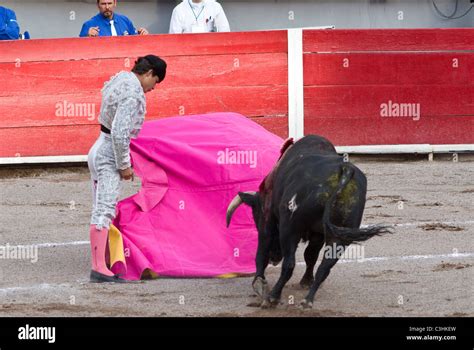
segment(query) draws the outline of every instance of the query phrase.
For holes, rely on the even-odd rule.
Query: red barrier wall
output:
[[[168,62],[168,75],[164,82],[147,95],[147,120],[171,116],[222,111],[231,111],[244,114],[278,135],[288,137],[288,127],[287,31],[272,31],[251,33],[218,33],[198,35],[157,35],[144,37],[84,38],[0,42],[0,74],[1,78],[0,99],[0,157],[72,155],[86,154],[99,132],[97,121],[101,99],[100,91],[105,81],[120,70],[130,70],[136,57],[152,53],[163,57]],[[76,106],[88,103],[87,108],[95,108],[95,117],[91,118],[85,111],[75,110],[75,115],[67,113],[70,106]]]
[[[0,157],[74,155],[86,154],[98,134],[97,116],[100,110],[100,91],[105,81],[120,70],[130,70],[137,56],[154,53],[166,59],[169,67],[167,79],[147,96],[147,120],[179,115],[226,111],[242,113],[282,137],[288,137],[288,42],[287,31],[174,35],[156,35],[143,37],[81,38],[0,42]],[[420,30],[303,30],[304,71],[305,134],[314,133],[326,136],[337,145],[452,144],[474,144],[474,29],[424,29]],[[417,104],[420,108],[420,117],[381,117],[381,106],[390,102],[394,104]],[[79,106],[95,107],[93,116],[63,113],[61,106]]]
[[[304,125],[305,134],[314,133],[326,136],[337,145],[438,144],[474,144],[474,29],[427,29],[423,30],[363,30],[303,31],[305,116]],[[396,108],[406,108],[403,116],[396,116]],[[421,113],[416,114],[417,104]],[[413,104],[410,111],[408,104]]]

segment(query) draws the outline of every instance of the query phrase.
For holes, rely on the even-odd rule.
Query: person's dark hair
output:
[[[153,70],[153,75],[159,77],[159,82],[163,81],[166,75],[166,71],[167,65],[165,61],[157,56],[153,55],[148,55],[143,57],[139,57],[135,62],[132,72],[139,74],[144,74],[150,70]]]

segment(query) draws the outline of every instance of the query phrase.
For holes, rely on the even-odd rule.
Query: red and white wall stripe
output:
[[[39,40],[0,42],[0,164],[39,162],[83,161],[88,150],[98,135],[98,118],[103,83],[119,70],[130,70],[136,57],[152,53],[167,59],[169,67],[167,79],[153,92],[148,95],[148,120],[182,115],[229,111],[242,113],[281,137],[299,137],[311,133],[323,135],[336,144],[341,152],[393,153],[474,150],[474,29],[347,30],[292,29],[277,31],[175,35],[156,35],[141,37],[43,39]]]

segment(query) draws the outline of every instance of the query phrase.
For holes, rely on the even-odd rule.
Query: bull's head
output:
[[[286,153],[292,146],[294,142],[293,138],[288,138],[284,143],[280,150],[280,156],[278,161],[274,168],[265,178],[259,187],[259,192],[239,192],[237,196],[233,199],[228,208],[226,217],[227,227],[229,226],[232,216],[236,209],[243,203],[251,207],[253,216],[259,236],[259,245],[258,249],[262,250],[261,243],[265,242],[264,246],[268,248],[265,253],[268,254],[269,260],[273,265],[277,265],[282,259],[279,237],[278,221],[271,216],[271,201],[273,188],[273,184],[276,172],[281,161]]]
[[[279,241],[278,229],[275,223],[270,224],[268,220],[268,215],[265,211],[265,200],[259,192],[239,192],[230,203],[227,210],[226,219],[227,227],[229,227],[232,217],[234,213],[240,205],[244,203],[252,208],[252,214],[259,236],[259,245],[263,240],[270,239],[270,247],[268,253],[269,260],[273,265],[277,265],[282,259],[281,251]]]
[[[234,213],[240,205],[244,203],[251,207],[253,216],[257,229],[259,229],[259,223],[262,224],[261,222],[263,218],[263,208],[262,203],[259,192],[239,192],[234,198],[228,207],[226,215],[226,223],[228,228]]]

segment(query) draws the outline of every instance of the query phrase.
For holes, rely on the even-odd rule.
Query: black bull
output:
[[[283,288],[291,277],[295,266],[295,252],[300,241],[309,242],[304,254],[306,265],[306,271],[300,282],[302,287],[311,287],[302,305],[305,309],[312,307],[315,293],[326,278],[346,247],[354,242],[364,241],[374,236],[389,232],[386,227],[378,226],[362,229],[360,227],[366,200],[367,180],[361,170],[338,155],[333,145],[322,136],[308,135],[292,145],[285,144],[286,151],[260,187],[259,192],[239,192],[229,206],[227,213],[227,227],[230,223],[232,215],[240,204],[245,203],[252,208],[253,216],[258,232],[258,246],[256,258],[256,275],[252,284],[256,292],[263,297],[262,307],[276,306],[279,302]],[[283,258],[280,278],[269,294],[264,273],[269,262],[277,263]],[[320,250],[326,244],[325,254],[313,278],[313,272]]]

